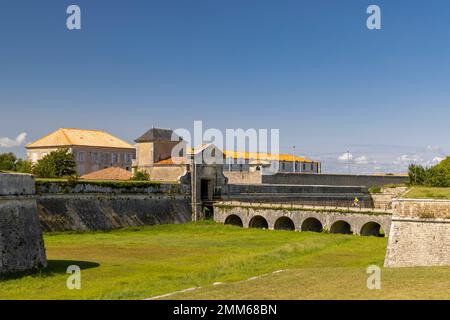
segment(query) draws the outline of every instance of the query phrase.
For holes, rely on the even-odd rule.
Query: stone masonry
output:
[[[37,213],[36,200],[34,196],[34,180],[32,176],[28,175],[17,175],[0,173],[0,275],[8,274],[41,268],[46,266],[46,258],[42,232]]]
[[[386,235],[389,233],[391,225],[391,217],[389,212],[383,212],[356,210],[348,210],[347,212],[334,210],[332,208],[326,209],[284,205],[268,204],[264,203],[256,204],[251,204],[227,202],[219,202],[214,207],[214,221],[222,223],[227,223],[228,218],[236,215],[240,220],[243,228],[252,227],[252,222],[255,218],[264,219],[267,224],[267,229],[278,229],[277,225],[284,229],[282,224],[276,222],[288,219],[292,222],[293,230],[300,231],[313,231],[304,229],[308,221],[313,219],[319,222],[323,230],[330,231],[338,224],[343,222],[349,226],[348,233],[359,235],[364,234],[363,230],[368,230],[368,226],[375,225],[379,225]]]
[[[450,201],[442,200],[418,199],[399,199],[393,201],[393,205],[394,211],[385,262],[385,267],[404,267],[427,266],[450,266],[450,218],[449,213]]]

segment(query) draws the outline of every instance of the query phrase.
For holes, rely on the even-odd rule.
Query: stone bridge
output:
[[[390,231],[391,221],[391,212],[387,211],[378,211],[367,209],[345,209],[321,207],[312,207],[287,205],[238,203],[232,202],[219,202],[214,205],[214,219],[216,222],[248,228],[257,228],[275,230],[285,230],[319,232],[326,231],[332,233],[349,234],[353,234],[365,236],[381,236],[388,235]]]

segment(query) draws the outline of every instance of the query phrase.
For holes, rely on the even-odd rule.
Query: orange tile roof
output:
[[[84,175],[80,177],[81,179],[90,180],[130,180],[133,176],[131,172],[121,168],[117,167],[111,167],[101,170],[97,171]]]
[[[231,158],[236,159],[240,158],[245,159],[271,160],[291,162],[295,161],[298,162],[305,162],[309,163],[314,161],[304,158],[305,157],[294,156],[291,154],[276,154],[257,152],[251,152],[231,151],[226,150],[223,152],[226,158]]]
[[[62,128],[40,139],[26,145],[26,148],[36,148],[59,147],[82,146],[104,147],[115,148],[121,148],[134,149],[134,147],[126,142],[104,131],[94,130],[89,130],[66,128]]]
[[[177,157],[173,158],[169,158],[164,160],[161,160],[155,163],[157,165],[165,165],[182,164],[188,164],[189,162],[187,158],[181,157]]]
[[[226,150],[222,152],[224,153],[224,158],[228,158],[239,159],[239,158],[248,160],[252,159],[253,160],[265,160],[267,161],[274,160],[290,162],[296,161],[297,162],[301,162],[312,163],[315,161],[302,157],[298,156],[294,156],[291,154],[275,154],[259,152],[252,152],[232,151]],[[202,144],[195,148],[189,148],[188,154],[192,154],[204,148],[210,144]]]

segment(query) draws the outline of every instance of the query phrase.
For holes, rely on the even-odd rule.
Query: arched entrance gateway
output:
[[[264,217],[260,216],[255,216],[250,220],[249,225],[250,229],[251,228],[268,229],[268,225],[267,221]]]
[[[292,220],[288,217],[281,217],[276,220],[274,227],[275,230],[288,230],[292,231],[295,230],[295,226]]]

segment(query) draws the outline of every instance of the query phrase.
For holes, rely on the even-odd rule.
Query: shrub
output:
[[[15,164],[15,171],[22,173],[31,173],[32,171],[32,163],[29,161],[18,159]]]
[[[379,186],[373,186],[369,188],[369,192],[373,194],[378,194],[382,192],[382,188]]]
[[[131,180],[136,181],[146,181],[150,180],[150,176],[148,172],[136,170]]]

